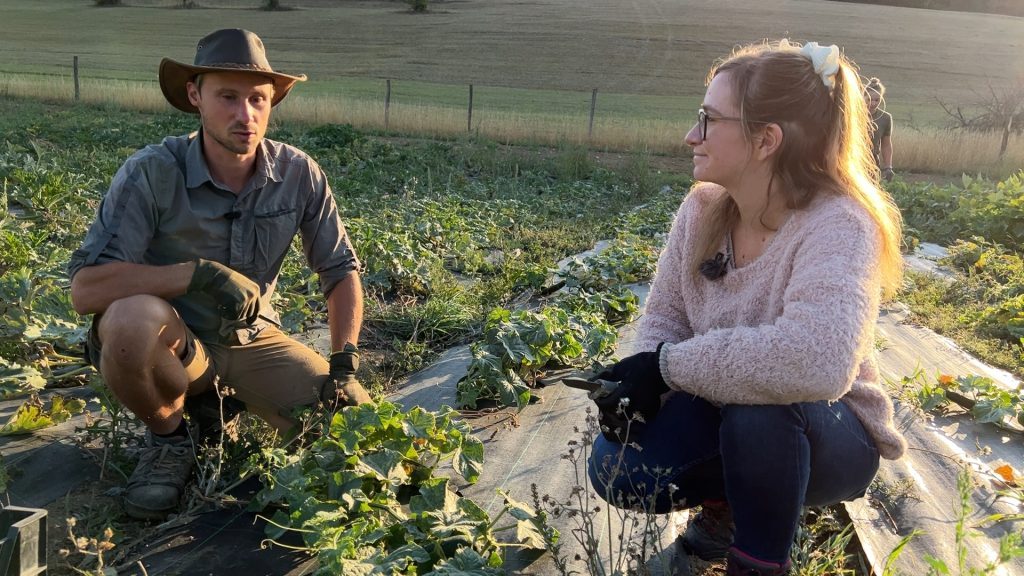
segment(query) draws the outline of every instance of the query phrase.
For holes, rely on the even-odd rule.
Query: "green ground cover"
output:
[[[949,257],[943,262],[956,273],[952,280],[910,272],[900,300],[910,305],[917,321],[951,338],[964,348],[984,361],[1024,377],[1024,263],[1021,257],[1024,245],[1024,172],[999,181],[964,176],[961,183],[945,184],[893,182],[889,187],[904,215],[908,248],[921,240],[950,247]]]
[[[590,248],[598,239],[619,238],[615,251],[627,271],[639,267],[651,273],[655,236],[665,230],[690,181],[684,176],[654,174],[639,154],[614,171],[594,164],[586,150],[568,146],[560,150],[517,150],[475,140],[389,142],[371,138],[346,126],[324,125],[316,127],[276,124],[270,136],[304,147],[323,165],[364,266],[367,310],[363,338],[364,368],[360,376],[377,396],[391,389],[395,380],[425,365],[439,350],[480,337],[487,317],[504,314],[514,297],[541,290],[552,280],[555,261]],[[89,410],[104,409],[86,430],[115,479],[132,467],[130,451],[138,431],[80,357],[86,322],[71,310],[63,268],[72,250],[78,246],[114,170],[138,147],[195,129],[195,120],[180,114],[148,114],[82,106],[57,106],[0,97],[0,369],[3,397],[22,395],[46,385],[91,382],[97,394]],[[377,409],[347,413],[347,419],[320,414],[305,421],[305,430],[320,430],[319,440],[294,452],[272,447],[271,432],[254,419],[244,418],[241,435],[203,458],[198,487],[206,497],[218,497],[243,474],[259,474],[267,485],[266,503],[309,495],[324,500],[336,493],[338,477],[364,486],[353,511],[364,506],[390,508],[400,498],[408,516],[399,521],[397,512],[375,516],[319,515],[327,504],[293,503],[292,514],[275,518],[278,527],[324,532],[346,537],[343,553],[332,540],[307,540],[310,552],[324,554],[325,567],[345,561],[379,564],[389,557],[400,571],[414,561],[420,573],[446,566],[476,567],[490,574],[499,562],[491,529],[499,528],[471,502],[459,500],[431,471],[448,459],[470,480],[478,476],[482,449],[453,415],[398,412],[384,403]],[[287,330],[300,332],[325,320],[316,284],[296,249],[285,262],[277,303]],[[113,546],[128,547],[150,533],[106,507],[99,495],[67,511],[82,518],[78,533],[114,526]],[[82,407],[32,402],[8,433],[24,433]],[[371,536],[378,530],[434,535],[450,529],[451,539],[398,549]],[[573,278],[561,280],[581,286],[608,282],[619,270],[608,257],[592,266],[575,265]],[[597,296],[572,310],[587,310],[589,322],[608,322],[619,315],[615,299]],[[511,501],[513,523],[541,538],[542,522]],[[316,480],[303,473],[302,487],[295,484],[297,472],[312,466],[323,470],[326,454],[345,454],[330,466],[333,475]],[[558,362],[587,361],[586,346],[559,349]],[[569,333],[549,326],[541,328],[557,346]],[[575,334],[584,326],[569,314],[561,317]],[[544,364],[533,362],[521,375],[530,376]],[[490,393],[470,393],[474,403]],[[88,510],[108,509],[100,518]],[[357,519],[365,532],[352,531]],[[602,340],[604,354],[613,340]]]
[[[376,383],[384,387],[394,375],[420,367],[427,353],[463,340],[480,331],[489,310],[544,281],[555,261],[591,247],[596,240],[624,234],[620,214],[653,200],[664,228],[685,187],[686,177],[617,174],[593,165],[586,154],[571,148],[545,156],[509,153],[485,142],[425,142],[396,146],[369,138],[343,126],[301,127],[278,125],[271,136],[299,145],[317,158],[329,176],[351,234],[366,267],[364,275],[368,296],[367,341],[382,350],[384,366],[392,368]],[[0,171],[5,183],[5,203],[11,207],[0,232],[5,248],[0,264],[10,295],[4,302],[9,315],[20,309],[15,337],[33,336],[42,324],[67,326],[64,347],[82,338],[68,303],[61,269],[71,250],[76,248],[114,171],[131,152],[167,134],[185,133],[195,128],[194,120],[178,114],[150,115],[82,107],[54,107],[23,101],[3,100],[0,141],[5,143]],[[279,295],[286,328],[297,331],[323,318],[313,279],[294,251],[285,264]],[[27,352],[7,360],[21,362],[31,357]],[[663,184],[678,183],[662,191]]]
[[[478,140],[386,142],[340,125],[307,126],[277,123],[269,136],[299,145],[317,158],[325,169],[366,268],[367,310],[365,337],[368,370],[360,374],[377,394],[390,389],[397,378],[424,365],[436,351],[460,342],[512,342],[507,334],[554,333],[563,317],[547,318],[541,328],[524,327],[528,318],[508,311],[517,295],[544,292],[555,261],[588,248],[598,239],[617,239],[612,261],[594,261],[564,279],[567,285],[591,287],[641,278],[650,272],[650,252],[690,183],[685,176],[656,173],[643,153],[632,156],[614,171],[595,164],[587,150],[568,145],[558,149],[516,149]],[[76,247],[114,170],[135,150],[168,134],[183,134],[195,128],[195,119],[179,114],[144,114],[110,108],[53,105],[0,97],[0,323],[1,395],[23,393],[26,388],[96,379],[78,356],[85,322],[71,311],[63,265]],[[398,570],[411,565],[404,554],[425,566],[494,568],[492,523],[469,503],[453,503],[445,482],[397,468],[388,450],[410,450],[408,423],[422,423],[409,470],[432,469],[443,459],[458,458],[469,477],[475,474],[477,444],[446,415],[398,414],[388,406],[324,422],[322,440],[293,454],[255,450],[253,440],[268,432],[250,419],[242,442],[223,449],[226,460],[200,479],[205,496],[217,495],[243,465],[263,476],[271,490],[263,495],[269,501],[298,497],[331,498],[337,487],[319,476],[306,483],[304,472],[341,449],[351,450],[358,464],[335,462],[337,477],[367,485],[359,504],[389,506],[418,489],[418,499],[404,518],[381,514],[365,527],[412,534],[430,532],[445,513],[466,531],[453,537],[473,540],[474,552],[434,554],[420,549],[364,548],[356,560],[371,563],[391,558]],[[980,228],[1003,245],[1019,247],[1015,211],[1021,192],[1018,179],[997,183],[973,180],[960,186],[894,185],[893,190],[918,238],[943,241]],[[1001,333],[985,335],[1012,359],[1019,358],[1021,317],[1009,303],[1020,293],[1022,265],[1008,251],[979,242],[955,251],[967,287],[937,292],[931,301],[948,303],[943,318]],[[286,261],[278,302],[288,329],[299,331],[324,319],[313,280],[295,253]],[[291,515],[276,517],[279,525],[341,535],[356,548],[365,541],[349,540],[351,516],[318,514],[332,503],[294,503]],[[98,534],[109,524],[115,525],[114,544],[127,547],[145,532],[96,501],[82,502],[82,530]],[[521,378],[536,369],[535,358],[564,357],[565,347],[554,345],[545,350],[513,347],[510,367]],[[510,512],[526,533],[548,539],[542,520],[518,502],[509,502]],[[131,429],[116,422],[103,422],[92,430],[103,443],[124,442]],[[970,287],[969,297],[998,293],[1006,297],[983,308],[967,308],[948,298]],[[328,562],[339,562],[338,551],[319,539],[305,541],[311,551],[329,554]],[[837,525],[822,537],[838,543],[830,558],[842,563],[843,538]],[[97,385],[108,418],[128,418]],[[367,422],[389,423],[353,444],[353,431],[368,431]],[[109,466],[131,469],[125,453],[110,455]],[[604,311],[606,321],[629,308],[621,302]],[[820,540],[810,538],[797,551],[814,550]],[[70,408],[50,406],[48,411],[61,417]],[[979,269],[999,285],[982,284]],[[906,292],[908,300],[929,291],[921,289]],[[453,542],[431,543],[434,552]]]

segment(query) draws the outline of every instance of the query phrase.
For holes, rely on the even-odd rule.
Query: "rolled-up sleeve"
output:
[[[300,226],[304,253],[311,270],[318,274],[322,291],[325,296],[329,295],[338,282],[358,269],[360,265],[340,217],[332,192],[323,172],[315,163],[311,163],[311,174],[312,192],[305,208]]]
[[[146,250],[155,231],[158,217],[152,192],[141,167],[135,162],[127,162],[116,174],[107,193],[103,198],[97,212],[96,218],[88,231],[81,247],[73,252],[67,267],[68,278],[73,278],[80,268],[117,261],[143,263]]]

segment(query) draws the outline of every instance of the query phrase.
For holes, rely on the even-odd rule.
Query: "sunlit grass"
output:
[[[503,143],[557,144],[562,142],[581,143],[588,141],[589,119],[586,113],[575,115],[497,110],[480,107],[473,110],[472,133]],[[343,94],[308,96],[293,94],[275,111],[278,119],[309,124],[348,123],[360,129],[378,131],[386,130],[383,100],[347,97]],[[598,148],[621,150],[640,149],[663,153],[678,153],[683,147],[682,137],[690,127],[682,122],[616,117],[597,117],[594,121],[591,145]],[[392,103],[387,114],[387,133],[453,138],[468,133],[467,109],[441,105]],[[168,107],[156,83],[115,80],[90,80],[83,80],[80,89],[82,103],[111,104],[144,111],[165,111]],[[75,95],[73,81],[65,76],[33,76],[7,75],[0,79],[0,94],[59,102],[71,101]]]
[[[917,172],[940,173],[956,175],[964,173],[973,174],[981,173],[993,178],[1004,177],[1024,168],[1024,139],[1019,136],[1011,136],[1005,156],[1000,160],[998,154],[1002,135],[994,133],[973,133],[933,129],[899,132],[893,136],[894,162],[897,169]]]
[[[472,126],[468,125],[467,109],[427,104],[411,105],[392,103],[387,116],[387,132],[449,138],[471,133],[502,143],[524,143],[553,145],[565,142],[583,143],[588,141],[589,121],[587,115],[550,114],[489,109],[485,107],[473,108]],[[680,122],[613,117],[595,118],[590,145],[600,148],[622,150],[645,148],[653,152],[678,153],[683,146],[682,137],[690,127]],[[360,129],[385,130],[385,113],[382,101],[346,98],[342,96],[327,97],[294,95],[281,105],[278,116],[282,119],[307,123],[348,123]]]

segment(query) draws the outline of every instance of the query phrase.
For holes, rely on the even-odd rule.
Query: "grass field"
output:
[[[272,63],[283,70],[306,72],[311,80],[301,91],[310,95],[381,96],[383,78],[456,85],[452,88],[422,86],[417,89],[423,99],[463,106],[466,85],[577,92],[570,100],[585,111],[592,88],[605,93],[669,97],[638,99],[625,106],[638,118],[660,118],[692,109],[703,92],[703,77],[710,64],[736,44],[783,36],[838,43],[868,75],[882,77],[890,86],[890,108],[899,118],[928,123],[942,119],[934,98],[965,104],[991,82],[999,87],[1024,74],[1024,18],[808,0],[721,1],[691,0],[516,0],[500,2],[457,0],[431,2],[432,14],[413,14],[398,0],[284,0],[283,4],[301,9],[270,13],[255,9],[259,0],[198,0],[207,9],[177,9],[173,0],[125,0],[131,7],[97,9],[90,0],[5,0],[0,5],[0,73],[69,73],[73,55],[79,55],[85,76],[153,81],[161,56],[191,61],[197,39],[216,27],[237,26],[256,30],[268,44]],[[566,106],[558,96],[525,94],[521,91],[494,91],[492,106],[549,112]]]
[[[239,26],[257,31],[269,46],[271,61],[281,71],[307,73],[310,78],[282,106],[278,117],[312,123],[347,123],[374,131],[384,127],[385,79],[392,79],[388,131],[444,138],[466,133],[468,85],[474,84],[472,131],[498,141],[548,144],[587,140],[591,90],[599,90],[591,145],[608,149],[647,148],[658,153],[686,153],[682,139],[704,92],[703,78],[709,65],[737,44],[778,37],[836,42],[860,65],[863,74],[882,77],[889,87],[888,108],[897,119],[895,165],[903,170],[1004,176],[1024,164],[1024,140],[1015,137],[1006,159],[996,162],[996,137],[963,136],[940,131],[947,118],[937,101],[964,106],[968,114],[991,87],[1003,88],[1024,77],[1024,18],[879,6],[820,0],[767,0],[762,2],[683,0],[597,0],[583,4],[570,0],[511,1],[449,0],[432,2],[431,14],[411,14],[400,0],[285,0],[286,12],[259,11],[260,0],[200,0],[201,9],[179,9],[175,0],[125,0],[127,7],[97,9],[90,0],[4,0],[0,7],[5,33],[0,36],[0,94],[67,100],[72,97],[71,62],[79,55],[83,100],[146,110],[167,110],[155,82],[157,63],[164,56],[190,61],[198,37],[216,27]]]

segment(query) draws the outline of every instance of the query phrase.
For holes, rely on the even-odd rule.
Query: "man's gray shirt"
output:
[[[291,146],[265,139],[258,148],[255,172],[243,191],[237,195],[213,181],[202,151],[202,137],[194,135],[166,138],[161,144],[149,146],[130,157],[116,174],[80,249],[74,251],[68,266],[68,277],[73,277],[82,267],[119,261],[160,266],[202,258],[220,262],[250,278],[261,287],[261,320],[251,329],[236,334],[240,343],[248,343],[268,322],[280,321],[270,302],[284,258],[296,233],[301,235],[304,254],[311,269],[319,275],[321,288],[326,297],[338,282],[360,266],[341,221],[330,188],[320,167],[306,154]],[[202,339],[217,340],[221,323],[212,298],[201,294],[187,294],[171,300],[187,325]]]

